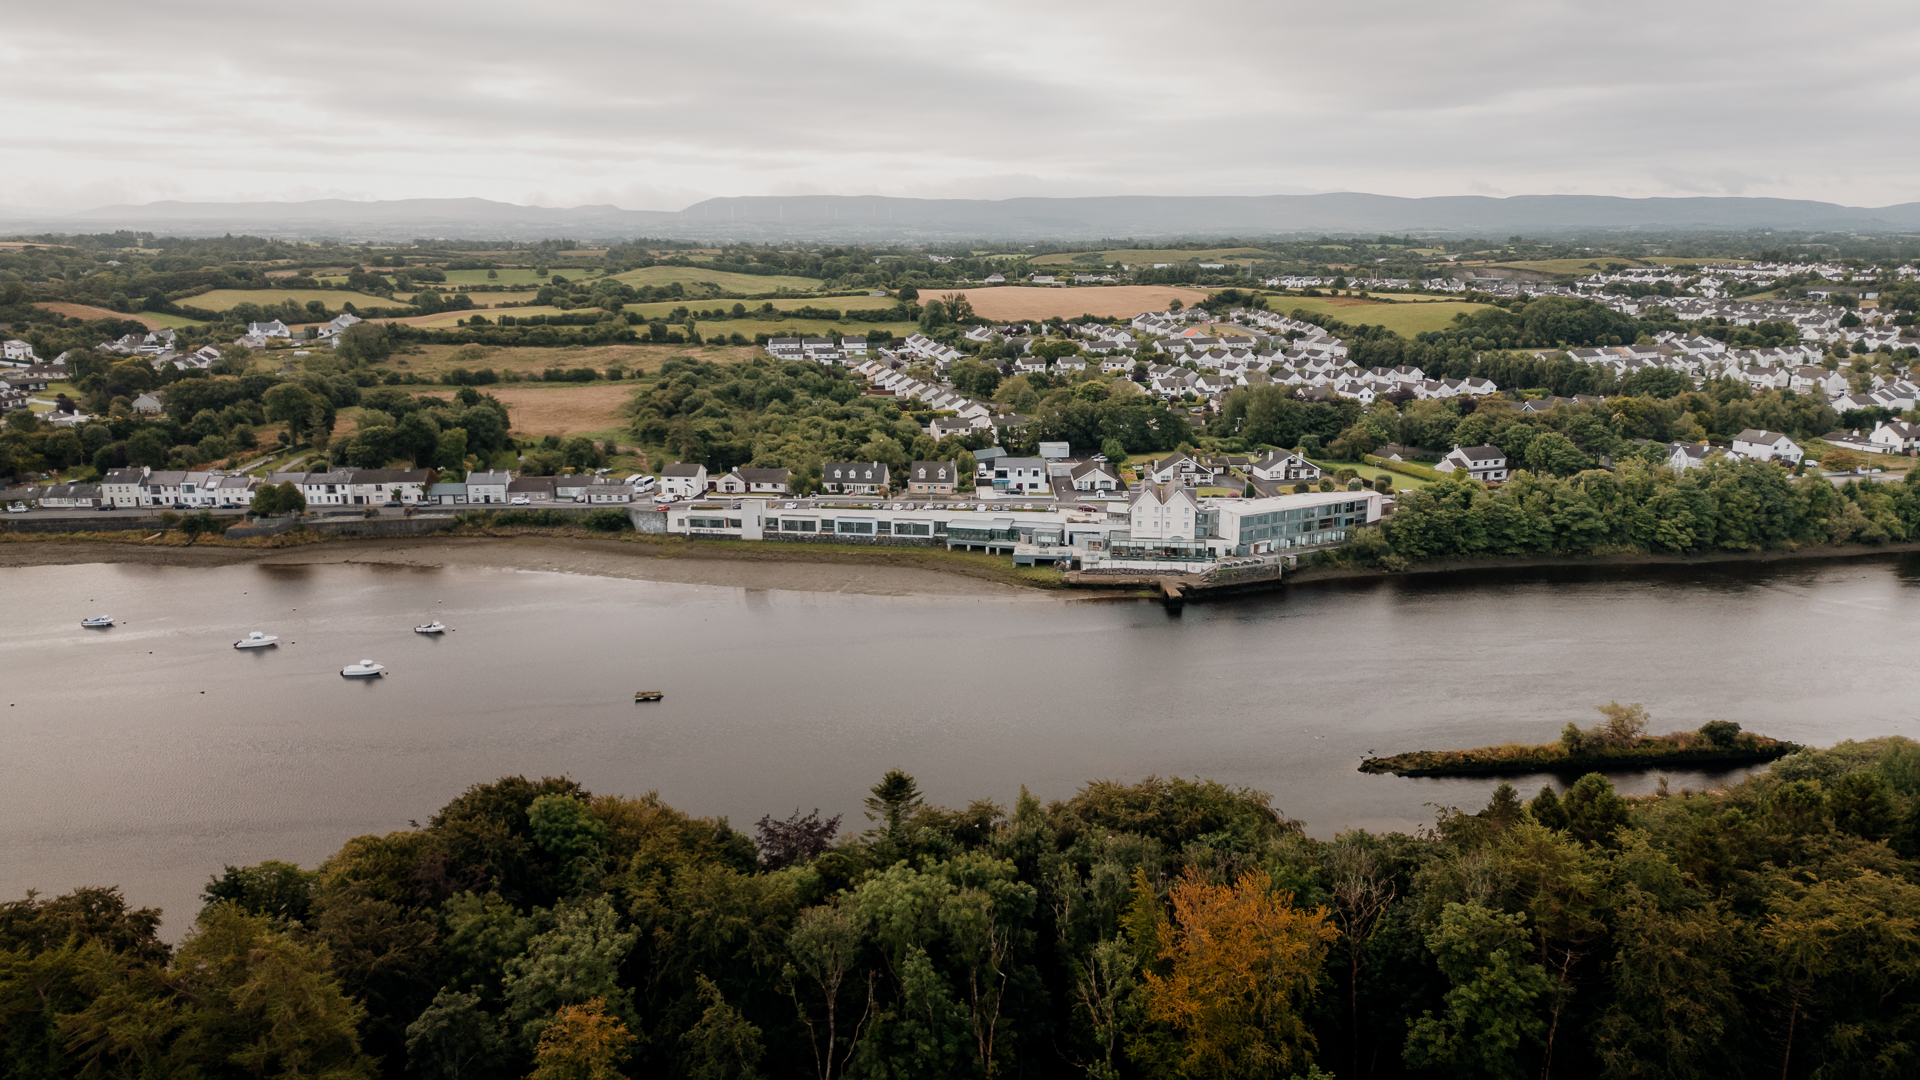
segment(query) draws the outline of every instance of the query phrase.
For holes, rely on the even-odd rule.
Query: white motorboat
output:
[[[383,665],[377,663],[370,659],[363,659],[357,663],[348,665],[341,670],[341,676],[349,678],[376,678],[383,677],[386,671]]]
[[[114,626],[114,617],[101,615],[84,618],[80,624],[83,628],[107,628]]]
[[[435,619],[435,621],[414,627],[414,632],[418,634],[436,635],[444,633],[448,628],[441,622]]]
[[[257,649],[277,646],[278,638],[274,635],[268,635],[258,631],[253,631],[245,638],[235,642],[233,646],[236,649]]]

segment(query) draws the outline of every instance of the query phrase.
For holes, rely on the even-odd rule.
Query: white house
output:
[[[1781,461],[1790,464],[1798,464],[1805,453],[1801,447],[1784,434],[1756,429],[1746,429],[1733,438],[1732,453],[1738,456],[1766,461]]]
[[[398,502],[404,505],[417,505],[423,502],[429,471],[422,469],[350,469],[346,505],[378,505],[390,502]]]
[[[1051,488],[1047,459],[1036,457],[1031,458],[1001,457],[993,462],[991,485],[994,492],[1018,495],[1049,492]]]
[[[1456,447],[1435,466],[1436,471],[1449,472],[1464,470],[1475,480],[1488,481],[1503,481],[1508,478],[1509,471],[1506,452],[1490,444],[1466,448]]]
[[[1321,472],[1320,468],[1304,458],[1294,454],[1272,451],[1249,467],[1254,478],[1264,481],[1319,480]]]
[[[146,478],[150,470],[146,467],[130,467],[111,470],[106,473],[101,484],[103,500],[118,508],[137,507],[144,504],[143,493]]]
[[[1195,538],[1198,503],[1189,490],[1177,483],[1147,483],[1130,499],[1131,538],[1135,541],[1189,539]]]
[[[1920,425],[1899,421],[1886,422],[1882,421],[1868,437],[1870,441],[1885,448],[1884,452],[1901,453],[1909,453],[1920,452]]]
[[[507,490],[512,478],[510,473],[505,471],[473,471],[468,474],[466,481],[466,502],[471,503],[506,503],[508,499]]]
[[[823,491],[838,494],[878,495],[886,493],[890,485],[889,468],[878,461],[863,463],[827,462],[822,465],[821,482]]]
[[[710,482],[710,490],[728,494],[787,494],[790,489],[791,470],[783,468],[754,468],[740,467]]]
[[[1072,486],[1076,491],[1110,491],[1120,489],[1125,486],[1116,469],[1112,468],[1106,460],[1090,460],[1074,467],[1070,474]]]
[[[708,475],[704,464],[676,462],[668,465],[660,471],[660,485],[662,494],[683,497],[694,497],[708,490]]]
[[[276,319],[265,323],[249,323],[247,335],[264,339],[289,339],[292,331],[281,321]]]
[[[1709,455],[1718,452],[1717,448],[1704,444],[1676,442],[1670,444],[1667,465],[1677,472],[1706,465]]]

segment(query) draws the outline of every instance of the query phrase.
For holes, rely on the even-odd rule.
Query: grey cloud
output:
[[[724,194],[818,191],[971,196],[1363,190],[1402,195],[1576,190],[1608,195],[1736,191],[1874,205],[1919,198],[1920,148],[1899,132],[1920,107],[1920,33],[1905,4],[1880,0],[1834,5],[1470,0],[1448,5],[1385,0],[1366,5],[1230,0],[1171,8],[1160,2],[793,3],[741,0],[692,5],[618,3],[402,5],[340,0],[326,11],[203,0],[159,6],[127,0],[83,0],[10,13],[12,81],[0,89],[0,135],[28,166],[0,178],[0,202],[28,202],[27,194],[121,188],[211,197],[267,190],[362,191],[386,197],[437,195],[582,202]]]

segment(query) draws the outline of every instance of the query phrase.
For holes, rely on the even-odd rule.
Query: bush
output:
[[[632,523],[627,511],[610,507],[594,510],[585,515],[583,521],[584,527],[590,530],[602,532],[616,532],[631,529]]]
[[[1730,747],[1734,744],[1741,732],[1741,726],[1736,722],[1724,720],[1709,721],[1699,729],[1698,733],[1715,747]]]

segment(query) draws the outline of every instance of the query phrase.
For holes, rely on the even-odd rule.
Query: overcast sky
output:
[[[675,210],[710,195],[831,193],[990,198],[1027,195],[1256,194],[1346,190],[1408,196],[1470,194],[1769,195],[1875,206],[1920,199],[1920,23],[1911,0],[1579,2],[1263,2],[726,0],[674,4],[621,1],[267,4],[223,0],[68,0],[10,8],[0,40],[0,206],[77,208],[157,200],[479,197],[526,203]]]

